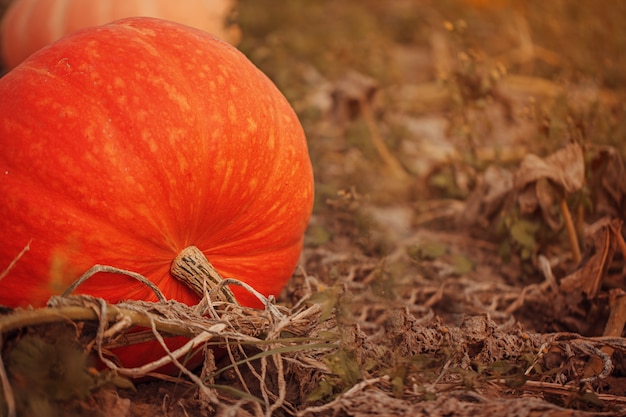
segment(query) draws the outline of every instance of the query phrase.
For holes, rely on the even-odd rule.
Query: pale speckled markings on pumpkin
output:
[[[181,281],[201,297],[204,297],[205,290],[209,291],[217,286],[223,279],[219,273],[210,263],[203,253],[196,246],[189,246],[181,251],[172,263],[170,271],[173,276]],[[238,303],[229,287],[225,285],[217,292],[217,300],[236,304]]]

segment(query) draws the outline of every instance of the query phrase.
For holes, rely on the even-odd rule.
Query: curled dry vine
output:
[[[80,334],[80,341],[84,340],[85,349],[95,351],[101,362],[116,375],[133,378],[164,377],[154,372],[163,366],[172,363],[198,387],[202,395],[215,407],[224,406],[226,400],[216,392],[219,387],[233,398],[262,403],[265,410],[283,407],[286,389],[284,379],[280,375],[284,372],[282,355],[308,349],[319,352],[336,347],[332,338],[308,338],[309,327],[319,320],[320,306],[302,304],[293,310],[275,304],[274,299],[267,299],[246,284],[232,279],[221,280],[202,285],[203,275],[196,277],[196,287],[204,292],[204,297],[197,306],[190,307],[172,300],[166,301],[159,289],[139,274],[107,266],[97,265],[82,276],[61,296],[51,298],[46,307],[32,310],[18,309],[0,317],[0,342],[6,334],[18,338],[14,332],[29,329],[34,332],[50,324],[70,323],[77,329],[92,329],[90,334]],[[88,279],[92,279],[97,273],[111,273],[124,274],[149,286],[156,294],[159,302],[129,301],[111,304],[101,299],[85,295],[69,295]],[[261,389],[258,397],[248,392],[208,383],[226,369],[239,367],[255,359],[262,364],[263,372],[257,375]],[[148,341],[158,340],[166,354],[159,359],[136,368],[120,367],[107,353],[110,349]],[[206,348],[206,346],[227,346],[232,360],[232,365],[219,369],[212,365],[215,370],[202,378],[191,372],[184,365],[185,358]],[[231,301],[229,285],[241,285],[259,298],[265,306],[264,311],[246,307]],[[11,386],[11,373],[2,366],[0,370],[4,402],[11,417],[16,413],[15,400]],[[273,370],[278,369],[280,385],[270,388],[266,383],[268,368],[267,357],[272,358]],[[165,338],[181,335],[190,339],[185,345],[171,352],[165,343]],[[231,346],[239,346],[242,358],[236,361],[230,350]],[[250,385],[239,373],[242,386]],[[95,323],[95,330],[90,326],[84,326],[88,323]],[[276,388],[278,393],[268,392]]]

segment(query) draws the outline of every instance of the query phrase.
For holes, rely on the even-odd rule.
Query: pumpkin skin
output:
[[[51,295],[59,294],[93,265],[100,264],[135,271],[150,279],[168,297],[190,305],[198,303],[198,296],[169,274],[170,263],[182,249],[195,244],[223,276],[243,280],[265,295],[279,295],[298,262],[313,202],[313,176],[305,136],[293,109],[269,79],[232,46],[204,32],[167,21],[149,18],[129,18],[99,27],[85,29],[72,34],[32,55],[0,80],[0,275],[28,243],[29,248],[0,281],[0,304],[13,307],[43,306]],[[113,303],[128,299],[155,301],[155,295],[144,285],[124,275],[99,273],[81,285],[77,292],[97,296]],[[152,343],[142,353],[138,347],[127,347],[118,355],[125,366],[138,366],[160,356]],[[240,304],[260,308],[260,302],[241,287],[231,287]],[[169,346],[177,348],[185,341],[178,339]]]
[[[235,7],[237,0],[187,0],[180,2],[169,0],[13,0],[3,17],[0,29],[2,59],[6,68],[14,67],[35,51],[78,29],[105,24],[123,18],[135,16],[144,16],[165,19],[201,29],[235,45],[239,42],[241,37],[240,28],[233,24],[228,24],[227,20]]]

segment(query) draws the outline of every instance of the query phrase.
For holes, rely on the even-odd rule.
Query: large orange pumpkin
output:
[[[238,44],[240,37],[239,27],[230,22],[237,0],[186,0],[182,1],[166,0],[13,0],[2,20],[0,27],[1,48],[3,64],[8,68],[14,67],[32,53],[41,48],[78,29],[105,24],[125,17],[142,16],[161,18],[198,28],[211,33],[232,44]]]
[[[14,306],[43,306],[51,295],[58,294],[96,263],[142,273],[168,297],[188,304],[198,303],[198,296],[169,274],[170,264],[182,249],[196,245],[223,276],[241,279],[266,295],[278,295],[297,264],[312,207],[313,177],[305,136],[293,110],[274,84],[235,48],[202,31],[154,18],[131,18],[74,33],[36,53],[0,79],[0,277],[0,305]],[[98,273],[77,289],[113,302],[128,299],[155,300],[155,294],[143,284],[123,275]],[[131,350],[122,360],[126,366],[137,366],[156,356]],[[258,308],[258,300],[240,287],[231,288],[240,303]],[[28,244],[30,249],[14,263],[16,257]]]

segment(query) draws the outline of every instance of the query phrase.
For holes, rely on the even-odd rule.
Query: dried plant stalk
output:
[[[571,214],[566,202],[565,198],[562,198],[559,204],[563,215],[569,241],[572,250],[573,262],[577,265],[581,262],[582,258],[580,247],[576,231],[574,224],[572,220]]]

